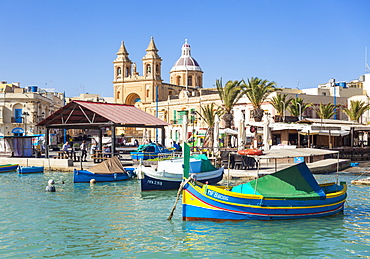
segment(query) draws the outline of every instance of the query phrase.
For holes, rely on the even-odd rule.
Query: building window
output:
[[[22,113],[22,109],[15,109],[14,111],[15,123],[22,123],[23,121]]]
[[[176,80],[176,84],[179,85],[181,85],[181,76],[177,76]]]
[[[172,95],[172,90],[170,90],[169,93],[169,95]]]
[[[192,86],[192,76],[188,76],[188,86]]]
[[[150,90],[148,88],[146,91],[146,97],[149,98],[150,94]]]
[[[117,76],[121,75],[121,67],[117,67]]]
[[[117,91],[117,98],[115,99],[119,100],[120,98],[120,91]]]
[[[126,67],[126,77],[130,76],[129,75],[129,69],[130,68]]]
[[[150,73],[151,72],[151,68],[150,64],[147,64],[146,69],[147,73]]]
[[[159,74],[160,68],[159,70],[159,65],[157,63],[156,68],[156,74]]]

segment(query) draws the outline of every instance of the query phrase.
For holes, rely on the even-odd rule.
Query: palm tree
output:
[[[262,119],[264,112],[265,111],[261,109],[261,105],[266,99],[270,93],[280,89],[276,89],[276,83],[272,81],[264,80],[257,77],[252,77],[245,82],[243,79],[242,81],[244,92],[252,104],[253,105],[253,109],[251,113],[251,116],[256,120],[254,121],[260,122]]]
[[[288,106],[288,110],[291,115],[294,116],[299,117],[303,114],[305,110],[313,105],[313,103],[303,103],[303,99],[297,97],[292,99],[290,105]]]
[[[285,110],[288,106],[293,98],[291,97],[287,98],[288,95],[286,94],[277,93],[277,95],[271,98],[270,104],[275,108],[277,113],[280,115],[284,115]]]
[[[241,81],[233,81],[229,80],[225,85],[223,88],[222,82],[222,78],[218,80],[216,80],[216,85],[218,93],[222,102],[223,107],[224,111],[222,118],[225,122],[225,127],[227,128],[231,128],[233,119],[233,115],[232,112],[233,108],[242,96],[243,92],[240,86]]]
[[[215,103],[211,103],[204,106],[201,106],[201,112],[196,112],[208,126],[206,136],[204,141],[203,146],[207,146],[208,143],[212,143],[210,144],[212,145],[214,137],[213,135],[214,131],[213,132],[214,127],[216,114],[221,117],[224,111],[222,107],[215,105]]]
[[[319,117],[319,118],[323,119],[327,119],[331,118],[334,114],[334,112],[335,106],[331,103],[329,103],[325,105],[321,103],[320,104],[319,106],[315,108],[315,111]]]
[[[347,114],[350,119],[350,120],[359,122],[360,117],[368,110],[370,109],[370,108],[369,104],[365,104],[365,102],[361,101],[357,101],[351,100],[350,103],[350,108],[344,108],[343,111]]]

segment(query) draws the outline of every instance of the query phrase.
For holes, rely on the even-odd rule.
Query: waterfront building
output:
[[[58,93],[50,89],[42,89],[36,86],[28,86],[24,88],[20,87],[20,83],[7,83],[6,81],[0,82],[0,136],[28,136],[43,133],[44,129],[35,125],[44,119],[64,105],[63,97],[63,93]]]
[[[87,93],[83,94],[78,95],[80,96],[74,97],[66,97],[66,103],[69,103],[70,101],[77,100],[84,101],[97,102],[110,103],[114,103],[114,98],[112,97],[101,97],[100,94],[94,94]]]
[[[182,45],[180,57],[170,71],[170,83],[164,83],[162,79],[162,59],[152,37],[142,60],[142,75],[137,71],[136,64],[130,58],[124,42],[122,42],[116,58],[113,62],[114,74],[113,86],[115,103],[133,104],[137,107],[171,124],[166,130],[167,144],[173,141],[177,142],[190,137],[194,133],[204,132],[207,126],[194,111],[200,112],[202,106],[213,103],[221,107],[222,103],[215,88],[203,88],[203,72],[198,62],[191,56],[190,47],[187,41]],[[362,96],[370,90],[370,81],[366,74],[358,80],[353,80],[349,82],[337,82],[333,79],[324,84],[320,84],[317,88],[307,89],[297,89],[283,88],[280,92],[294,98],[298,97],[303,99],[305,103],[311,103],[315,105],[332,103],[337,105],[336,120],[349,120],[340,107],[346,107],[353,96]],[[242,97],[233,110],[234,118],[233,129],[237,130],[240,120],[244,120],[246,128],[255,122],[249,114],[253,108],[247,97]],[[294,123],[287,128],[275,127],[271,134],[272,142],[286,144],[297,142],[299,127],[294,128]],[[144,136],[155,141],[159,135],[154,131],[137,131],[126,128],[122,133],[115,133],[138,138]],[[262,106],[271,123],[275,123],[278,114],[269,101],[277,92],[271,94]],[[301,117],[314,119],[318,118],[313,106],[304,111]],[[182,136],[183,120],[184,115],[188,117],[188,136]],[[284,117],[291,117],[288,111],[284,111]],[[225,127],[222,120],[220,126]],[[369,121],[368,117],[362,121]]]

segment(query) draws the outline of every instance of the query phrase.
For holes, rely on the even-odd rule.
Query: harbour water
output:
[[[0,174],[0,258],[180,258],[323,258],[370,258],[370,200],[369,196],[370,186],[349,186],[347,203],[344,214],[333,217],[301,220],[274,221],[216,222],[184,222],[181,218],[181,200],[178,204],[172,221],[166,221],[176,198],[176,191],[168,191],[141,193],[139,182],[135,180],[114,183],[82,184],[73,184],[72,173],[58,172],[46,172],[42,174],[20,175],[14,172]],[[53,193],[44,192],[49,179],[55,179],[57,192]],[[336,175],[317,175],[320,183],[336,180]],[[358,176],[340,175],[339,179],[348,183]]]

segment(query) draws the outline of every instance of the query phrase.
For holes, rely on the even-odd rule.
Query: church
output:
[[[189,116],[189,124],[195,128],[199,129],[203,126],[201,120],[197,119],[194,111],[200,112],[201,105],[213,102],[220,103],[220,99],[215,89],[203,89],[203,72],[199,64],[191,55],[191,48],[187,41],[182,45],[180,58],[174,64],[170,71],[170,83],[163,82],[161,69],[162,65],[162,58],[160,57],[153,37],[152,37],[146,50],[146,54],[142,59],[142,74],[138,73],[136,63],[129,59],[129,54],[123,41],[117,53],[117,58],[113,61],[114,73],[113,87],[114,89],[114,99],[116,103],[133,105],[171,124],[166,130],[167,142],[174,141],[178,142],[181,138],[181,126],[184,114]],[[144,134],[125,128],[125,135],[137,137]],[[154,140],[158,140],[155,131],[147,132],[147,138]]]
[[[128,52],[123,42],[122,42],[116,58],[113,63],[114,65],[114,79],[113,83],[114,91],[114,98],[116,103],[120,103],[133,105],[137,102],[148,104],[154,102],[166,101],[170,96],[178,96],[182,90],[187,90],[191,96],[195,96],[198,89],[202,88],[203,80],[203,72],[198,63],[195,59],[191,57],[191,49],[186,40],[182,47],[181,57],[175,63],[170,72],[170,83],[164,83],[161,74],[162,58],[158,55],[158,50],[152,37],[146,50],[146,54],[142,59],[142,63],[143,71],[141,76],[137,70],[136,63],[130,60]]]

